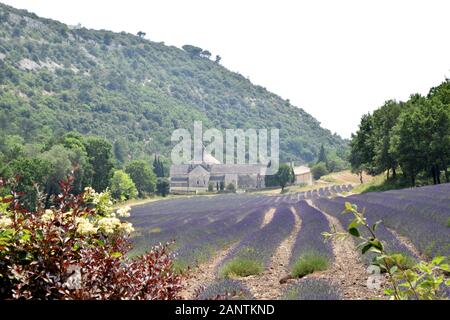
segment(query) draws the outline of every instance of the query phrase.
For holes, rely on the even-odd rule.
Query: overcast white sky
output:
[[[145,31],[149,39],[180,47],[185,44],[196,45],[222,56],[222,65],[249,78],[253,83],[261,85],[304,109],[318,119],[324,127],[345,137],[356,130],[362,114],[375,109],[388,99],[406,100],[412,92],[427,93],[430,87],[437,85],[450,75],[450,0],[379,0],[375,1],[353,0],[313,0],[307,1],[289,0],[125,0],[0,0],[15,7],[27,9],[41,16],[55,19],[73,25],[80,23],[85,27],[135,33],[140,30]]]

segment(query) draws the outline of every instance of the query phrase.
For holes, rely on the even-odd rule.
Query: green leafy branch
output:
[[[378,221],[371,226],[367,221],[364,208],[360,213],[356,205],[346,202],[343,214],[353,214],[353,219],[348,226],[347,232],[338,232],[334,226],[331,233],[325,232],[321,234],[327,239],[332,239],[341,240],[351,236],[360,240],[357,248],[363,254],[370,252],[375,253],[374,263],[383,271],[387,273],[391,288],[386,289],[385,293],[393,299],[398,300],[414,299],[419,300],[430,300],[444,298],[439,295],[441,285],[450,286],[450,280],[446,279],[446,273],[450,272],[449,266],[446,262],[449,258],[441,257],[436,257],[430,262],[422,261],[410,268],[404,265],[403,256],[398,254],[390,254],[386,251],[385,246],[381,240],[376,236],[376,231],[382,220]],[[362,235],[361,228],[368,231],[367,236]]]

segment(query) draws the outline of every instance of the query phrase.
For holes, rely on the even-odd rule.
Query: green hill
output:
[[[133,34],[73,28],[53,20],[41,18],[31,13],[0,4],[0,134],[13,134],[22,136],[26,142],[41,142],[53,136],[72,130],[84,134],[103,136],[124,150],[129,158],[143,158],[155,153],[168,154],[171,148],[170,135],[175,128],[192,128],[193,120],[203,120],[205,127],[232,128],[280,128],[281,160],[291,159],[307,162],[315,160],[322,144],[331,152],[335,151],[342,159],[347,149],[347,142],[320,126],[319,122],[306,112],[260,86],[254,85],[242,75],[232,72],[209,58],[208,52],[199,53],[192,47],[185,50],[146,40]]]

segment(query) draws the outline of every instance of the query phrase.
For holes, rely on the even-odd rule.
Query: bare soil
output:
[[[268,210],[265,215],[263,221],[261,225],[261,228],[268,224],[273,218],[274,214],[276,210],[276,208],[272,208]]]
[[[381,287],[377,289],[370,289],[367,284],[370,276],[360,258],[354,242],[351,238],[341,240],[333,239],[331,243],[335,259],[333,263],[327,271],[319,272],[306,276],[326,279],[340,288],[344,299],[356,300],[379,299],[383,299],[384,295],[383,290],[386,280],[384,276],[377,278]],[[322,212],[328,220],[331,228],[333,224],[338,232],[343,232],[344,228],[336,218],[324,212]],[[308,201],[311,206],[311,201]]]
[[[223,260],[228,254],[239,243],[236,243],[221,251],[211,260],[201,264],[194,270],[190,273],[188,277],[185,281],[185,286],[183,290],[180,295],[182,299],[193,299],[197,290],[207,286],[212,283],[216,280],[216,271],[217,267]],[[265,214],[263,221],[260,227],[261,228],[268,224],[273,218],[276,208],[270,208]]]
[[[207,286],[215,281],[216,277],[216,268],[227,255],[238,243],[236,243],[221,251],[211,260],[200,265],[194,270],[190,273],[189,277],[184,281],[185,285],[180,295],[182,299],[194,299],[196,291],[202,288]]]
[[[390,231],[391,231],[394,236],[406,247],[418,257],[422,260],[427,260],[425,256],[422,255],[412,242],[408,238],[403,236],[399,234],[394,230],[390,228],[386,228]]]
[[[280,284],[280,280],[290,274],[288,266],[293,246],[297,235],[301,227],[301,221],[294,208],[290,207],[295,218],[295,223],[294,228],[290,235],[283,241],[272,256],[270,266],[260,275],[254,275],[246,277],[241,277],[237,278],[245,284],[256,298],[256,299],[260,300],[277,299],[281,297],[283,286],[283,284]]]

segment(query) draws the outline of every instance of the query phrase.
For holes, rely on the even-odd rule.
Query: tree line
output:
[[[154,157],[153,164],[148,160],[142,160],[128,159],[122,162],[116,157],[117,151],[113,145],[104,138],[95,136],[84,136],[76,132],[69,132],[59,137],[52,137],[41,143],[26,143],[22,137],[15,135],[1,135],[0,140],[0,177],[6,180],[11,179],[16,180],[15,188],[23,194],[24,202],[29,208],[33,208],[41,195],[45,195],[45,206],[52,206],[52,196],[60,194],[60,182],[73,172],[74,180],[73,184],[74,192],[79,194],[87,187],[91,187],[100,192],[109,189],[113,197],[117,200],[122,201],[139,197],[146,197],[153,194],[167,195],[169,191],[169,185],[166,175],[168,164],[166,160],[158,156]]]
[[[386,101],[383,106],[373,112],[364,115],[361,120],[358,131],[352,136],[351,145],[350,161],[353,172],[358,173],[362,183],[362,172],[365,171],[371,175],[375,175],[385,172],[388,179],[397,179],[400,171],[402,178],[412,186],[429,181],[438,184],[444,180],[449,183],[450,145],[450,80],[446,79],[443,83],[436,87],[432,88],[426,96],[418,94],[411,95],[408,101],[404,102],[392,100]]]

